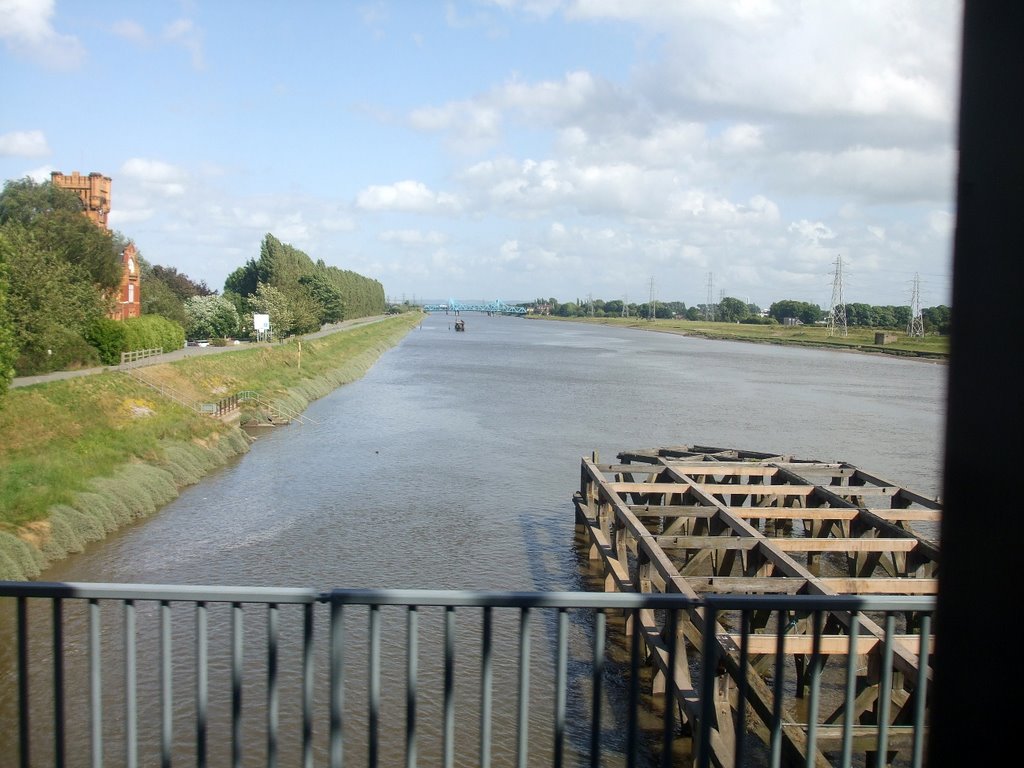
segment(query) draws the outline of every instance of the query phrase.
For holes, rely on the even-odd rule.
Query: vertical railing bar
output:
[[[663,720],[663,736],[661,768],[670,768],[672,763],[672,751],[675,727],[675,700],[676,686],[675,671],[677,660],[678,611],[670,608],[667,612],[667,637],[668,646],[667,669],[665,685]]]
[[[368,765],[372,768],[377,768],[379,757],[379,728],[380,706],[380,606],[371,604],[369,612],[369,678],[368,682],[369,752],[369,760]]]
[[[748,669],[749,661],[749,641],[751,617],[749,610],[743,610],[741,614],[741,631],[738,690],[737,697],[737,717],[735,737],[736,749],[735,764],[739,766],[744,764],[746,737],[747,711],[747,698],[749,691]]]
[[[717,646],[715,640],[715,627],[717,620],[717,607],[713,604],[704,606],[702,641],[701,692],[699,733],[698,744],[698,765],[702,768],[708,768],[711,763],[711,725],[714,709],[715,672],[717,667]]]
[[[784,662],[785,636],[788,624],[788,611],[780,609],[778,613],[774,676],[773,685],[773,696],[771,738],[771,760],[770,765],[774,768],[779,768],[781,761],[782,739],[782,719],[784,688]]]
[[[333,596],[330,606],[330,762],[331,768],[343,768],[343,717],[344,695],[344,623],[343,605]]]
[[[416,719],[417,697],[418,657],[418,645],[417,606],[409,605],[407,612],[407,682],[406,741],[406,768],[415,768],[417,763],[416,746]]]
[[[857,649],[860,626],[859,612],[854,611],[850,613],[846,676],[841,759],[841,768],[851,768],[852,764],[853,729],[854,708],[857,684]]]
[[[171,768],[172,715],[172,677],[171,654],[171,610],[169,601],[163,600],[160,604],[161,668],[161,768]]]
[[[100,608],[98,599],[89,599],[89,666],[90,688],[90,714],[92,767],[99,768],[103,763],[102,724],[101,663]]]
[[[489,605],[483,608],[483,623],[481,685],[480,734],[480,768],[489,768],[491,757],[492,662],[492,633],[493,609]]]
[[[876,763],[877,768],[884,768],[887,762],[887,751],[889,722],[891,699],[893,652],[893,637],[895,629],[895,614],[887,611],[886,618],[879,696],[878,724]]]
[[[627,730],[626,752],[627,756],[627,768],[635,768],[638,749],[639,707],[640,646],[641,639],[640,626],[640,609],[633,609],[631,613],[631,623],[632,627],[630,647],[630,675],[628,695]]]
[[[64,768],[66,759],[65,754],[66,750],[64,661],[63,600],[59,597],[52,599],[53,649],[54,677],[54,716],[55,762],[56,768]],[[22,711],[27,714],[27,700]]]
[[[207,764],[207,726],[208,704],[208,653],[207,630],[208,618],[206,602],[197,600],[195,617],[196,625],[196,760],[198,768],[204,768]]]
[[[528,751],[529,699],[530,677],[530,651],[531,617],[530,608],[525,606],[520,609],[520,627],[518,696],[517,733],[517,768],[526,768]]]
[[[443,724],[443,760],[444,768],[453,768],[454,764],[454,670],[455,648],[455,606],[446,606],[445,613],[444,648],[444,701]]]
[[[313,604],[308,603],[303,606],[303,655],[302,659],[303,679],[302,712],[302,741],[303,763],[304,768],[313,768],[313,693],[314,689],[313,666],[313,652],[314,608]]]
[[[913,715],[914,731],[913,735],[912,768],[921,768],[923,760],[926,703],[928,691],[927,687],[930,649],[930,634],[931,616],[926,614],[921,616],[920,635],[920,641],[918,655],[918,675],[914,693],[915,698]]]
[[[124,600],[125,686],[125,760],[126,768],[136,768],[138,763],[137,708],[137,667],[136,628],[136,614],[134,600]]]
[[[278,664],[278,634],[279,608],[276,603],[269,603],[268,607],[267,626],[268,637],[267,645],[267,768],[276,768],[278,760],[279,695]]]
[[[17,655],[18,677],[19,719],[18,731],[20,764],[23,768],[27,768],[31,765],[30,756],[30,720],[29,693],[30,689],[28,666],[28,631],[27,598],[20,595],[17,599],[17,635],[18,645]]]
[[[568,626],[568,611],[564,608],[559,608],[557,616],[556,678],[553,768],[562,768],[564,759],[564,750],[567,696]]]
[[[595,621],[592,676],[592,688],[593,692],[590,747],[590,768],[598,768],[600,764],[601,752],[601,712],[603,689],[603,682],[605,659],[605,639],[606,615],[603,609],[598,609],[595,615]]]
[[[823,611],[817,610],[812,613],[812,624],[813,630],[811,664],[811,685],[808,702],[807,729],[807,749],[806,764],[812,768],[815,764],[816,743],[819,709],[821,674],[821,637],[823,629]]]
[[[242,700],[243,688],[242,684],[243,646],[243,605],[235,601],[232,605],[232,641],[231,664],[232,718],[232,768],[240,768],[242,764]]]

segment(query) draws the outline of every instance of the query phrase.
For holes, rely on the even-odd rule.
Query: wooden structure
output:
[[[786,456],[697,445],[620,453],[616,464],[600,464],[597,457],[582,460],[580,491],[574,496],[577,532],[606,591],[678,593],[698,600],[710,594],[751,595],[935,595],[939,547],[912,526],[938,526],[941,504],[847,464],[797,460]],[[691,678],[692,662],[710,640],[719,660],[714,692],[717,717],[709,732],[715,765],[734,765],[737,744],[736,721],[768,746],[775,698],[769,675],[773,654],[785,661],[797,681],[790,702],[803,700],[811,661],[844,684],[839,666],[855,651],[856,694],[832,696],[808,746],[808,723],[793,705],[782,710],[781,749],[788,762],[831,766],[844,735],[838,722],[854,722],[855,748],[870,754],[882,718],[888,749],[903,750],[916,736],[906,724],[925,704],[913,696],[920,680],[927,692],[929,642],[920,643],[921,615],[904,614],[897,629],[886,617],[883,627],[869,614],[851,610],[795,615],[780,637],[782,622],[769,621],[769,612],[721,618],[708,630],[701,607],[681,617],[673,639],[666,617],[654,611],[640,611],[638,629],[625,622],[626,637],[639,633],[652,675],[652,693],[662,693],[671,684],[684,727],[693,729],[699,716],[699,693]],[[887,673],[879,662],[883,644],[893,660]]]

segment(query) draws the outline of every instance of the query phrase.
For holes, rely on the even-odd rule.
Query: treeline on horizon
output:
[[[74,192],[28,178],[5,182],[0,197],[0,399],[13,377],[118,363],[121,352],[154,348],[173,349],[182,347],[188,339],[208,339],[215,343],[253,336],[252,313],[269,313],[273,339],[309,332],[342,320],[383,313],[387,310],[383,286],[376,280],[317,261],[268,233],[261,243],[259,255],[231,273],[221,294],[171,266],[150,263],[139,251],[141,317],[120,322],[107,317],[116,302],[122,274],[122,253],[131,241],[123,233],[102,229],[83,215],[83,204]]]
[[[796,321],[809,326],[826,320],[831,311],[812,303],[788,299],[775,302],[766,310],[733,297],[725,297],[713,304],[688,305],[679,301],[636,303],[627,303],[621,300],[588,299],[562,303],[552,297],[520,305],[536,311],[563,317],[635,317],[646,319],[654,318],[753,324],[781,324]],[[906,330],[913,319],[911,306],[873,305],[862,303],[848,303],[844,305],[848,326],[901,330]],[[945,304],[921,309],[924,332],[934,334],[949,335],[952,311]]]

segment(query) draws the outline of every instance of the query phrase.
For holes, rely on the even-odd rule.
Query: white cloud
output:
[[[190,19],[180,18],[167,25],[163,32],[164,39],[172,43],[180,45],[189,53],[193,68],[197,70],[205,69],[205,63],[203,45],[203,33]]]
[[[86,56],[85,48],[76,37],[57,32],[53,25],[55,6],[54,0],[0,0],[0,38],[13,53],[32,59],[50,69],[61,70],[75,69],[83,63]]]
[[[445,242],[447,238],[444,234],[436,231],[429,231],[411,230],[408,229],[404,230],[387,230],[383,231],[378,234],[378,239],[384,242],[395,243],[411,246],[426,245],[439,245]]]
[[[111,32],[116,36],[128,40],[137,44],[144,45],[149,43],[149,37],[143,26],[139,23],[132,20],[124,19],[114,23],[111,28]]]
[[[131,158],[124,163],[120,170],[122,176],[139,184],[143,188],[164,197],[179,197],[186,194],[188,175],[184,170],[163,161],[140,158]]]
[[[382,211],[387,210],[426,213],[457,212],[462,207],[455,196],[430,190],[423,182],[404,180],[391,185],[373,185],[357,194],[356,204],[359,209],[370,211]]]
[[[36,157],[49,155],[51,151],[44,133],[40,130],[31,130],[27,131],[16,131],[0,134],[0,156],[27,157]]]

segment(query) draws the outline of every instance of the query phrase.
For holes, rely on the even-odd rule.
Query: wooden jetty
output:
[[[600,464],[597,456],[582,459],[580,491],[574,496],[578,537],[606,591],[677,593],[698,600],[709,595],[934,595],[937,591],[938,545],[915,531],[913,526],[938,528],[941,504],[845,463],[825,463],[751,451],[698,446],[679,446],[618,454],[616,464]],[[929,623],[921,630],[922,615],[902,614],[896,630],[890,620],[854,610],[795,615],[786,630],[765,611],[741,617],[719,614],[709,631],[701,607],[681,615],[672,638],[665,611],[640,611],[636,630],[628,616],[624,625],[626,639],[638,632],[651,673],[652,693],[663,694],[670,684],[682,723],[696,737],[699,692],[690,676],[710,630],[719,661],[714,690],[716,719],[708,732],[715,765],[735,765],[737,721],[767,749],[777,724],[771,664],[783,659],[797,681],[781,714],[780,748],[786,761],[809,765],[833,765],[837,750],[855,748],[872,757],[882,718],[887,749],[908,752],[912,740],[922,738],[907,724],[918,706],[915,690],[927,691],[931,672],[921,634],[930,640]],[[809,740],[805,696],[812,662],[833,675],[834,688],[848,689],[855,668],[854,694],[834,694]],[[893,658],[888,667],[880,662],[883,650]]]

